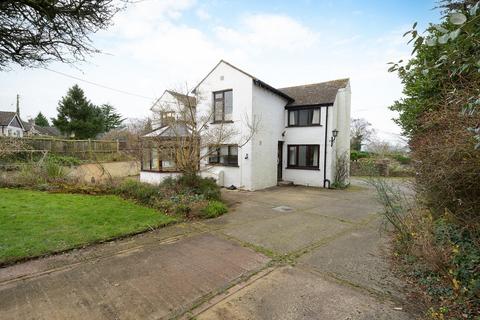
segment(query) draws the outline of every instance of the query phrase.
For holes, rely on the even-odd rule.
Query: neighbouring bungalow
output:
[[[258,190],[277,185],[280,181],[303,185],[321,187],[329,187],[334,182],[337,163],[340,156],[350,152],[349,135],[351,95],[349,78],[311,84],[280,88],[275,88],[222,59],[191,92],[202,96],[195,108],[197,115],[212,113],[211,126],[222,126],[235,128],[239,136],[245,135],[249,129],[244,120],[246,118],[259,120],[259,127],[247,142],[240,144],[239,139],[234,137],[212,150],[200,150],[204,154],[211,154],[199,162],[202,176],[213,177],[220,186],[232,186],[248,190]],[[175,120],[178,110],[187,99],[196,99],[166,90],[151,109],[158,105],[170,105],[157,121],[158,128],[146,135],[145,139],[155,140],[157,144],[147,144],[144,149],[144,155],[140,177],[141,181],[152,183],[160,183],[165,177],[177,175],[174,156],[170,153],[162,153],[162,140],[172,142],[173,136],[168,123]]]
[[[0,136],[19,137],[23,137],[25,129],[22,121],[16,112],[0,111]]]
[[[22,121],[25,130],[24,135],[27,136],[42,136],[59,137],[62,135],[61,133],[56,127],[50,126],[45,127],[36,125],[33,119],[30,119],[28,122]]]

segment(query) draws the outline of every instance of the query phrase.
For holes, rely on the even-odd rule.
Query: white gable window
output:
[[[232,121],[233,103],[233,90],[223,90],[225,91],[214,92],[213,95],[214,102],[213,106],[214,110],[214,123],[224,122],[228,122]]]
[[[299,126],[320,126],[320,108],[316,107],[307,107],[309,108],[292,109],[288,111],[288,127]]]

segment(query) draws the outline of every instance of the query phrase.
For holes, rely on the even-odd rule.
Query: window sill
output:
[[[142,169],[139,171],[143,172],[160,173],[180,173],[180,171],[174,170],[167,170],[169,171],[163,170],[162,171],[156,170],[150,170]]]
[[[209,124],[221,124],[234,123],[234,121],[230,120],[228,121],[214,121]]]
[[[211,163],[206,164],[212,166],[227,167],[237,167],[238,169],[239,165],[237,164],[225,164]]]
[[[306,170],[310,170],[319,171],[321,170],[317,167],[308,167],[292,166],[288,166],[284,169],[289,169]]]
[[[315,124],[313,125],[288,125],[287,128],[305,127],[320,127],[324,126],[319,124]]]

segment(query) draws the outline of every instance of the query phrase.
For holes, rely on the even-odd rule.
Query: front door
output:
[[[278,141],[277,161],[277,180],[280,181],[282,180],[282,176],[283,156],[283,141]]]

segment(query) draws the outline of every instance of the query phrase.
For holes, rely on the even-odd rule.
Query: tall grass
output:
[[[383,214],[384,218],[393,226],[400,236],[401,241],[405,243],[411,239],[411,234],[406,219],[412,208],[411,199],[397,182],[393,182],[381,177],[372,177],[365,180],[376,189],[377,199],[384,206]]]

